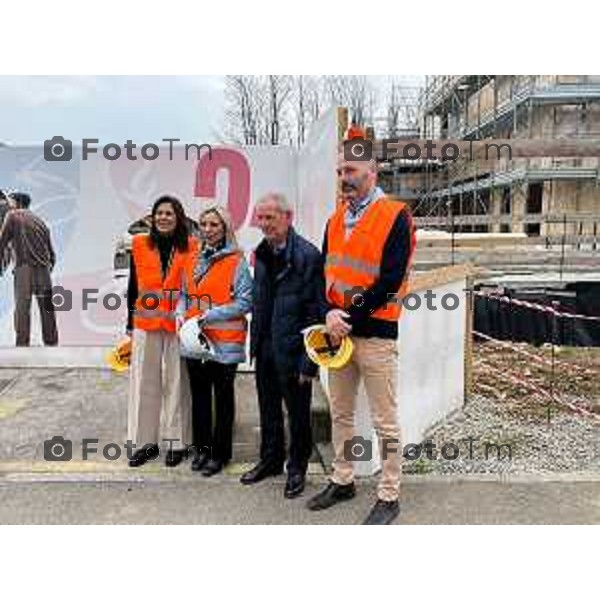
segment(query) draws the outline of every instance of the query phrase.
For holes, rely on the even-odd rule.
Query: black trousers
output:
[[[211,458],[227,463],[232,458],[233,428],[235,416],[235,403],[234,382],[238,364],[224,364],[213,361],[206,361],[186,359],[190,382],[192,398],[192,410],[193,444],[199,451],[208,451]]]
[[[277,370],[270,350],[259,349],[256,359],[256,379],[260,413],[261,435],[261,448],[260,453],[261,461],[268,463],[277,468],[283,466],[286,454],[285,449],[283,406],[285,401],[289,424],[289,456],[286,467],[289,474],[306,472],[312,449],[311,418],[310,408],[312,393],[312,383],[299,384],[297,374],[281,373]]]

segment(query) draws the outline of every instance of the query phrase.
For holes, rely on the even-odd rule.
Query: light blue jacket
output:
[[[234,277],[232,297],[233,301],[227,304],[219,305],[214,305],[205,312],[203,323],[208,324],[240,317],[250,312],[252,304],[252,279],[246,259],[242,257],[238,264]],[[196,279],[202,278],[217,261],[239,250],[228,244],[223,248],[207,258],[205,252],[198,252],[194,269],[194,275]],[[216,346],[214,359],[218,362],[228,364],[245,362],[245,348],[238,344],[230,344],[226,343]],[[194,300],[187,295],[186,282],[184,277],[181,288],[182,292],[176,308],[176,316],[183,317],[187,308]],[[180,346],[181,355],[187,358],[201,358],[188,353]]]

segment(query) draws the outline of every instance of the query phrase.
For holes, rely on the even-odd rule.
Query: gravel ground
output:
[[[435,446],[438,456],[438,460],[429,460],[423,451],[419,460],[405,460],[404,470],[408,473],[468,473],[509,472],[513,473],[575,471],[592,471],[600,473],[600,425],[587,418],[568,412],[551,412],[549,421],[546,407],[533,403],[525,403],[474,395],[464,408],[433,429],[428,437]],[[455,444],[459,451],[456,459],[450,460],[456,451],[449,445],[446,449],[448,460],[441,457],[441,449],[446,444]],[[503,445],[499,450],[490,444]]]
[[[515,473],[588,471],[600,473],[600,386],[599,349],[559,349],[555,356],[557,361],[554,369],[522,353],[524,351],[544,359],[550,359],[550,349],[517,344],[520,353],[486,344],[476,344],[474,350],[474,393],[464,407],[433,428],[428,437],[436,447],[438,459],[430,460],[422,450],[420,458],[406,460],[404,470],[409,473]],[[449,445],[446,449],[447,460],[439,452],[444,444],[456,444],[459,457],[452,459],[457,451]],[[565,406],[566,401],[591,413],[585,416]]]

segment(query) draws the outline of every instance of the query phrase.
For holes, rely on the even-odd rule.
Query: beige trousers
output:
[[[353,458],[351,441],[355,434],[355,408],[358,389],[362,377],[369,403],[371,419],[378,438],[382,464],[382,472],[377,491],[379,499],[388,501],[398,499],[402,464],[401,439],[398,418],[397,391],[398,354],[397,340],[377,338],[362,338],[351,336],[354,347],[351,359],[342,369],[330,369],[328,378],[332,424],[332,434],[335,457],[333,463],[333,482],[344,485],[353,482],[353,461],[360,453],[359,449],[355,449]]]
[[[135,329],[133,333],[133,347],[130,374],[130,391],[128,413],[128,439],[133,441],[136,450],[149,443],[161,443],[164,448],[180,449],[191,443],[191,395],[186,366],[180,357],[177,334],[160,331],[146,331]],[[162,441],[169,439],[177,441],[168,442]]]

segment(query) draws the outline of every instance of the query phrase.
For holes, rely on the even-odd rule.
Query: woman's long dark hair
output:
[[[150,242],[152,247],[156,247],[161,236],[156,227],[155,222],[155,216],[159,206],[162,204],[167,203],[171,205],[176,216],[176,226],[173,235],[173,242],[175,247],[180,251],[187,251],[188,247],[188,238],[189,234],[186,215],[183,207],[180,201],[176,197],[165,195],[160,197],[154,202],[151,213],[152,219],[150,234]]]

